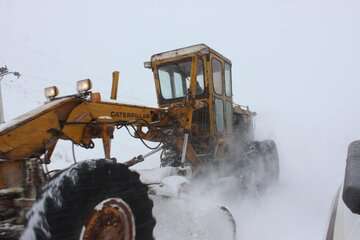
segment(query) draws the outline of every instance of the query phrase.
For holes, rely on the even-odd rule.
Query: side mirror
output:
[[[343,191],[343,200],[346,205],[352,212],[356,214],[360,214],[360,140],[352,142],[349,146],[346,167],[345,177]]]

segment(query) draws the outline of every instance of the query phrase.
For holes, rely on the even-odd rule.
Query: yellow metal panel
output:
[[[95,103],[91,102],[84,102],[79,105],[72,111],[67,120],[63,129],[63,132],[65,136],[71,139],[78,144],[82,143],[84,132],[86,125],[92,122],[95,122],[99,119],[110,119],[114,123],[122,121],[129,123],[134,122],[138,120],[143,120],[149,123],[153,121],[152,116],[157,114],[161,110],[156,108],[152,108],[134,105],[123,104],[104,102]]]
[[[54,129],[60,130],[58,118],[55,112],[51,111],[40,116],[30,121],[25,124],[19,126],[6,134],[1,136],[0,148],[0,152],[5,155],[7,159],[17,159],[27,157],[38,154],[45,149],[47,141],[53,136],[47,130]]]
[[[88,123],[92,121],[94,119],[88,109],[88,102],[84,102],[79,105],[71,112],[69,116],[62,131],[66,138],[68,138],[75,142],[75,143],[80,144],[83,135],[84,129],[86,125],[80,124],[81,123]],[[66,124],[67,123],[72,123],[70,124]]]

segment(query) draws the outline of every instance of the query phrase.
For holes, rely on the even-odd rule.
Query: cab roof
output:
[[[151,62],[158,61],[163,61],[167,59],[170,59],[175,58],[179,56],[184,56],[191,55],[196,53],[207,54],[211,52],[212,53],[223,59],[227,62],[231,64],[231,61],[213,49],[208,46],[204,44],[196,44],[198,45],[194,45],[169,51],[164,52],[152,55],[151,60]]]

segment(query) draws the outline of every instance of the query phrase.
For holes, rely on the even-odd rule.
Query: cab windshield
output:
[[[191,71],[192,59],[187,59],[180,62],[163,64],[158,67],[158,73],[160,84],[161,94],[163,98],[167,100],[172,99],[181,98],[185,96],[187,92],[190,87],[191,75]],[[204,93],[204,72],[203,63],[201,59],[199,59],[197,68],[196,89],[196,95],[200,95]]]

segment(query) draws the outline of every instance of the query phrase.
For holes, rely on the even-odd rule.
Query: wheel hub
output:
[[[119,198],[110,198],[101,202],[95,206],[92,213],[90,213],[85,224],[82,229],[80,240],[135,240],[135,226],[134,217],[132,212],[130,208],[126,202]]]

